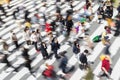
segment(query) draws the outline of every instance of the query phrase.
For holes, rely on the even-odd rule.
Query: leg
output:
[[[18,42],[19,41],[14,41],[14,43],[16,47],[16,49],[19,47]]]
[[[37,42],[34,42],[34,44],[36,51],[38,51],[37,44]]]

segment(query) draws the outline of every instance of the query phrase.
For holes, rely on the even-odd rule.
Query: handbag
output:
[[[98,15],[98,18],[102,18],[102,15]]]
[[[101,35],[99,35],[95,36],[92,40],[93,42],[97,42],[101,41]]]

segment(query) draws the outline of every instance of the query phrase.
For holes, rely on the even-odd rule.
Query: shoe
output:
[[[48,58],[44,57],[42,58],[45,60]]]
[[[62,57],[57,56],[54,58],[59,59]]]

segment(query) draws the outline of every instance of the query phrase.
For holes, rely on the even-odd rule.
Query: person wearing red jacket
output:
[[[103,74],[100,75],[99,78],[104,77],[104,76],[107,77],[107,78],[112,80],[110,76],[111,71],[110,70],[110,61],[108,57],[107,56],[102,60],[102,64],[101,69],[103,73]]]
[[[46,64],[46,68],[43,72],[43,76],[48,80],[55,80],[55,75],[56,75],[54,70],[54,66]]]
[[[45,25],[45,31],[49,33],[51,30],[51,26],[50,28],[51,24],[46,22]]]

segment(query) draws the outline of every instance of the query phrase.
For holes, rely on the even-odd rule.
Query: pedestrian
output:
[[[35,77],[35,75],[33,73],[31,65],[32,61],[33,60],[28,59],[24,59],[26,60],[24,64],[25,67],[27,67],[31,74],[32,75]]]
[[[1,44],[2,42],[3,50],[8,51],[9,47],[9,46],[6,42],[5,40],[0,37],[0,42]]]
[[[16,47],[17,50],[18,46],[19,48],[18,41],[17,37],[15,33],[12,33],[12,40]]]
[[[25,41],[27,44],[27,45],[31,45],[30,34],[31,34],[29,28],[26,27],[24,30],[23,35],[23,37]]]
[[[40,18],[38,14],[37,13],[35,14],[34,15],[31,19],[31,23],[34,24],[38,24],[39,22],[39,18]]]
[[[6,51],[8,51],[9,45],[5,42],[3,42],[3,49]]]
[[[45,30],[48,34],[49,33],[52,31],[51,24],[51,20],[48,20],[45,24]]]
[[[4,24],[5,23],[1,18],[0,16],[0,24]]]
[[[110,28],[107,26],[104,27],[104,32],[102,32],[101,40],[104,46],[109,39],[108,33],[109,35],[111,32]]]
[[[65,54],[67,53],[67,51],[63,51],[59,53],[60,57],[61,57],[59,65],[59,67],[62,71],[63,74],[68,75],[69,75],[69,73],[73,71],[75,67],[74,66],[68,63],[68,58]],[[69,66],[67,65],[69,64]],[[62,74],[62,76],[63,76],[63,75]]]
[[[99,7],[97,12],[98,16],[99,23],[98,21],[99,25],[104,17],[104,12],[103,7]]]
[[[28,17],[30,13],[27,9],[25,12],[25,21],[29,20],[30,22],[30,18],[28,18]]]
[[[8,59],[9,55],[7,54],[3,54],[1,55],[0,56],[0,62],[2,63],[6,63],[8,68],[9,67],[15,68],[14,69],[14,71],[18,72],[17,68],[16,68],[10,64],[12,63],[8,61]]]
[[[76,56],[80,51],[80,46],[78,42],[76,41],[74,41],[73,50],[73,54],[74,52]]]
[[[111,74],[110,61],[108,57],[109,56],[105,56],[105,57],[102,61],[102,67],[101,65],[102,75],[101,73],[98,77],[100,78],[105,77],[111,80],[110,74]]]
[[[86,48],[82,54],[81,54],[79,58],[81,63],[80,66],[81,69],[87,69],[88,65],[87,56],[85,55],[89,54],[89,52]]]
[[[30,70],[31,75],[35,76],[34,77],[36,76],[32,73],[34,73],[32,66],[31,68],[32,59],[31,61],[30,56],[28,53],[29,49],[28,50],[28,46],[25,46],[20,48],[22,52],[22,56],[25,60],[25,62],[16,69],[18,69],[22,66],[26,66],[24,67],[28,68],[29,72]]]
[[[41,42],[40,50],[42,54],[43,58],[44,60],[45,58],[45,60],[49,58],[47,50],[47,46],[45,42]]]
[[[42,40],[41,34],[39,28],[38,30],[37,28],[36,33],[38,40],[38,42],[41,42]]]
[[[59,55],[61,56],[61,60],[59,64],[59,68],[61,69],[64,74],[65,72],[65,74],[69,72],[68,67],[67,69],[68,59],[66,55],[65,56],[66,52],[63,52]]]
[[[4,14],[6,17],[7,12],[6,14],[4,7],[0,4],[0,11],[1,9]]]
[[[120,16],[120,2],[119,5],[117,8],[118,13]]]
[[[66,24],[67,34],[69,37],[70,33],[70,32],[72,29],[73,24],[72,17],[71,15],[67,15],[66,20]]]
[[[30,20],[26,20],[25,23],[25,27],[29,28],[30,30],[31,28],[31,24]]]
[[[48,80],[56,80],[57,76],[56,77],[56,72],[54,71],[54,67],[55,66],[51,65],[46,64],[46,68],[43,72],[42,75]]]
[[[22,53],[23,58],[26,60],[28,60],[30,58],[28,53],[29,49],[25,47],[21,47]]]
[[[16,13],[20,12],[19,11],[19,8],[17,7],[13,13],[13,15],[14,19],[18,19],[16,17]]]
[[[116,28],[114,36],[119,36],[120,32],[120,16],[118,14],[117,19],[115,25]]]
[[[60,49],[60,45],[56,37],[54,37],[51,43],[51,49],[53,52],[54,55],[55,53],[55,58],[57,59],[61,58],[58,56],[58,49]]]
[[[110,55],[110,53],[109,49],[111,45],[110,41],[109,40],[106,42],[105,53],[106,55]]]
[[[37,46],[38,40],[37,36],[35,31],[32,31],[32,35],[31,33],[30,39],[32,43],[35,47],[36,51],[39,52],[39,50]]]
[[[87,16],[85,17],[89,19],[90,22],[92,19],[93,14],[92,16],[93,13],[92,6],[91,2],[89,2],[85,5],[87,6],[84,8],[84,15]]]

